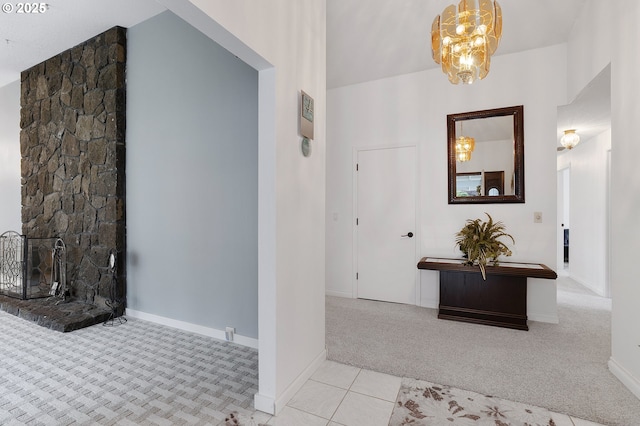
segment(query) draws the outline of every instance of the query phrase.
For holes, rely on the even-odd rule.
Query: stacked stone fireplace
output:
[[[66,246],[66,274],[69,300],[92,305],[103,306],[105,301],[113,296],[112,282],[117,283],[116,295],[123,298],[126,290],[125,248],[125,107],[126,28],[116,27],[24,71],[21,76],[21,113],[22,233],[29,238],[61,238]],[[109,253],[116,253],[117,277],[114,281],[108,271]]]

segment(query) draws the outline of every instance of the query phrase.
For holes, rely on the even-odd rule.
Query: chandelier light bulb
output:
[[[458,152],[460,153],[456,153],[456,158],[458,162],[465,162],[471,160],[471,152]]]

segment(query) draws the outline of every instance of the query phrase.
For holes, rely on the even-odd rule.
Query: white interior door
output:
[[[358,151],[357,159],[357,297],[361,298],[409,304],[415,304],[416,296],[416,239],[415,204],[416,172],[415,147],[394,148]]]

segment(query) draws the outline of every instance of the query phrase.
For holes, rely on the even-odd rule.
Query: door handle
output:
[[[409,233],[405,235],[401,235],[401,237],[405,237],[412,238],[414,234],[411,232],[407,232]]]

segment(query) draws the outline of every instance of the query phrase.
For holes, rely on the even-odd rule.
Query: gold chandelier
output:
[[[469,161],[471,158],[471,154],[475,147],[475,138],[465,136],[461,136],[456,138],[455,148],[456,156],[457,161],[462,162]]]
[[[464,136],[463,123],[461,120],[460,125],[460,136],[456,137],[455,144],[455,150],[456,160],[459,162],[465,162],[471,160],[471,154],[475,148],[475,139],[472,137]]]
[[[491,56],[496,51],[502,34],[502,11],[497,1],[491,0],[461,0],[457,7],[452,4],[445,8],[441,15],[436,16],[433,22],[431,33],[432,55],[435,62],[441,64],[443,72],[447,74],[450,82],[454,84],[470,84],[477,79],[483,79],[489,73]]]

